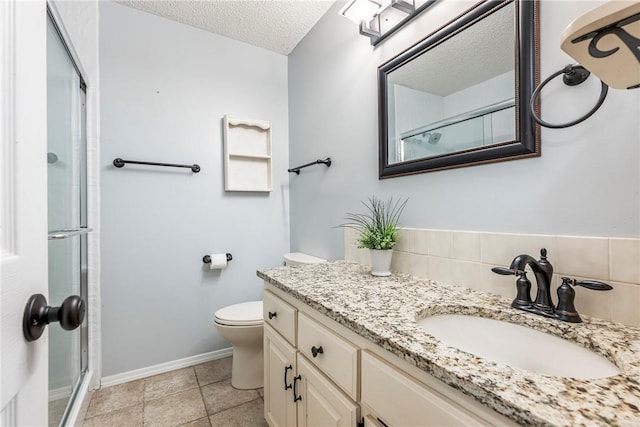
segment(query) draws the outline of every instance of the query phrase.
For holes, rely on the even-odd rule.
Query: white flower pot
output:
[[[390,276],[391,274],[390,269],[393,249],[381,250],[370,249],[371,259],[371,264],[372,268],[371,273],[372,275],[381,277]]]

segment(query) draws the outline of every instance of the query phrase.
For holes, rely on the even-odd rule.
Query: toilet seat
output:
[[[225,307],[215,312],[215,322],[222,325],[233,326],[253,326],[263,324],[263,301],[252,301]]]

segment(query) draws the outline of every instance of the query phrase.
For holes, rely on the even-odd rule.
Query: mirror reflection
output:
[[[514,7],[512,3],[435,47],[423,53],[410,62],[388,74],[388,106],[389,130],[388,139],[390,147],[388,162],[393,163],[433,156],[514,140],[516,127],[515,102]]]
[[[384,177],[504,159],[510,157],[523,157],[539,155],[535,126],[519,106],[527,103],[535,81],[535,62],[537,55],[535,48],[537,12],[531,2],[510,1],[498,5],[485,3],[459,17],[421,42],[379,68],[380,94],[380,176]]]

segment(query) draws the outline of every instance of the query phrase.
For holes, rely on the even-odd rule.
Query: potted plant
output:
[[[392,254],[392,250],[396,243],[399,217],[404,209],[408,200],[395,200],[391,198],[385,201],[373,196],[361,203],[366,207],[366,213],[348,213],[345,219],[349,221],[341,226],[357,229],[360,233],[357,242],[358,248],[370,248],[372,270],[371,274],[375,276],[389,276]]]

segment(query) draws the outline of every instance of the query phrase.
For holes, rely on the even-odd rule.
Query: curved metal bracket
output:
[[[543,88],[553,79],[563,73],[563,82],[569,86],[576,86],[584,82],[589,77],[590,72],[580,65],[567,65],[567,66],[551,75],[540,84],[533,92],[530,102],[530,115],[539,125],[549,128],[565,128],[570,127],[582,122],[593,115],[600,107],[603,103],[608,93],[608,85],[601,81],[601,92],[598,100],[593,108],[583,116],[573,121],[562,124],[553,124],[545,121],[540,118],[535,111],[535,105]]]

